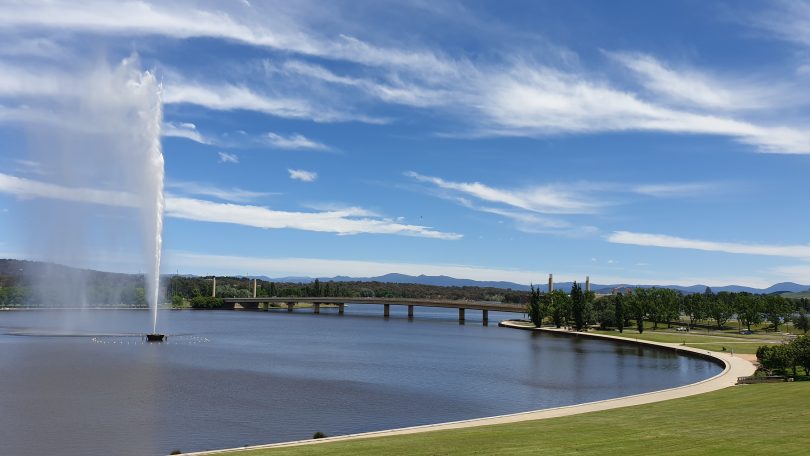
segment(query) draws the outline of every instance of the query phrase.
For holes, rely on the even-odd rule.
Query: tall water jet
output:
[[[148,300],[152,313],[152,334],[157,333],[157,326],[160,283],[160,269],[162,249],[162,239],[164,204],[164,159],[160,139],[160,130],[162,122],[162,106],[159,87],[153,74],[148,72],[143,75],[142,82],[153,95],[149,109],[144,114],[144,122],[149,128],[146,134],[150,142],[148,149],[148,162],[149,170],[146,174],[147,178],[152,177],[146,184],[145,200],[142,208],[145,224],[144,231],[148,240],[145,244],[146,250],[146,257],[151,259],[146,279]]]
[[[32,97],[26,100],[26,109],[32,114],[26,121],[28,162],[37,165],[36,174],[4,177],[18,180],[19,196],[26,198],[25,213],[20,219],[24,235],[29,239],[28,256],[34,259],[80,267],[144,273],[144,297],[151,311],[151,331],[156,333],[159,301],[164,195],[164,163],[160,139],[162,119],[161,87],[153,73],[139,70],[137,57],[131,57],[112,68],[105,63],[93,65],[90,70],[59,74],[57,89],[45,97]],[[41,291],[43,303],[64,300],[63,306],[86,305],[88,300],[99,300],[98,294],[88,293],[83,284],[74,277],[65,277],[60,268],[53,268],[57,272],[32,279]],[[121,291],[117,302],[126,303],[124,299]]]

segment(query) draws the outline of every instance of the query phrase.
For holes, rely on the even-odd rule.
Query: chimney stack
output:
[[[213,297],[216,297],[216,278],[214,275],[213,279],[212,294],[211,296]]]
[[[586,276],[585,287],[585,293],[590,292],[590,285],[589,276]]]
[[[551,274],[549,274],[548,285],[548,293],[551,293],[553,290],[553,275]]]

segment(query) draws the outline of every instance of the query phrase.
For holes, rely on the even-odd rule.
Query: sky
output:
[[[161,142],[165,161],[164,273],[288,276],[372,276],[390,273],[441,275],[472,279],[543,283],[551,272],[559,280],[590,280],[594,283],[746,285],[760,287],[783,281],[810,284],[810,212],[807,205],[810,148],[810,2],[802,1],[513,1],[509,2],[399,1],[65,2],[0,2],[0,257],[40,258],[43,231],[32,228],[32,208],[48,199],[86,222],[88,255],[77,262],[92,268],[136,272],[144,268],[126,242],[100,228],[129,226],[136,215],[109,208],[125,206],[126,197],[92,179],[53,183],[49,169],[81,166],[97,173],[116,165],[99,150],[58,164],[50,151],[71,146],[64,131],[105,127],[104,121],[85,121],[82,99],[119,100],[93,75],[133,64],[159,81],[162,104]],[[138,121],[109,132],[125,142]]]

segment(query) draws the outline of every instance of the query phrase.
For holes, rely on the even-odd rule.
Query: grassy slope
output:
[[[238,454],[245,456],[320,455],[369,455],[392,454],[425,455],[455,455],[486,454],[519,455],[523,454],[544,455],[664,454],[673,455],[807,454],[810,449],[810,382],[740,386],[702,395],[653,404],[547,420],[446,431],[267,450],[247,451]]]

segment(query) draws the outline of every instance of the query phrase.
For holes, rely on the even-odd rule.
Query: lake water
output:
[[[622,343],[499,328],[496,321],[518,315],[490,313],[490,327],[480,325],[480,312],[467,311],[467,324],[458,325],[456,309],[416,309],[416,319],[409,321],[402,306],[391,306],[392,318],[383,319],[381,306],[347,305],[345,316],[338,316],[335,309],[322,309],[319,316],[307,310],[259,312],[215,311],[162,311],[158,327],[169,335],[167,343],[146,343],[137,334],[152,328],[148,311],[0,311],[0,455],[159,455],[178,449],[184,452],[310,438],[315,431],[336,435],[496,415],[605,399],[677,386],[708,378],[722,371],[719,366],[707,361]]]

